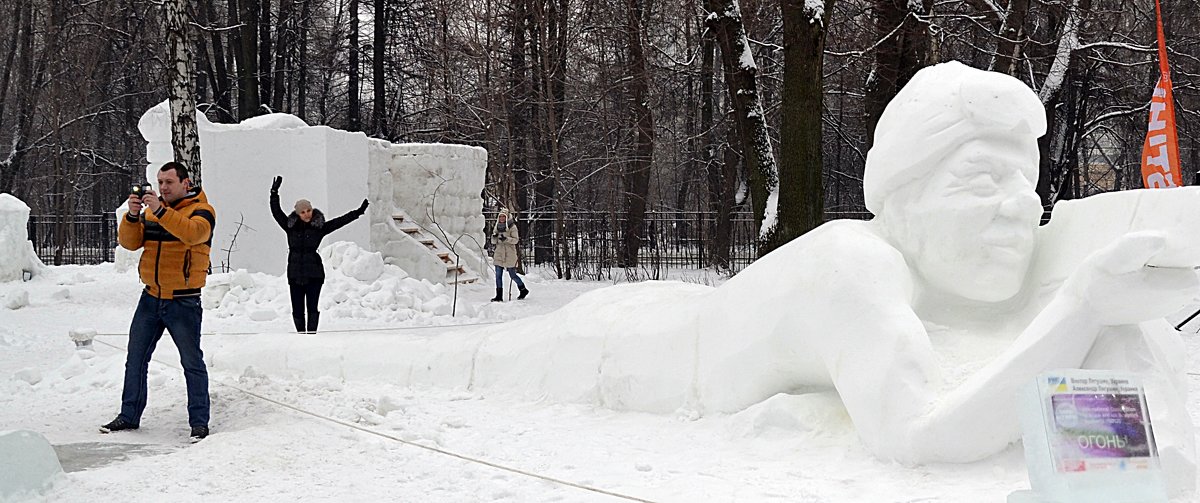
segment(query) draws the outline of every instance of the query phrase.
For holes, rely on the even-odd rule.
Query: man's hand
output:
[[[1165,234],[1155,231],[1141,231],[1127,234],[1105,247],[1089,255],[1067,280],[1064,290],[1077,298],[1094,313],[1102,324],[1111,325],[1132,324],[1163,317],[1182,309],[1191,302],[1200,286],[1200,279],[1191,267],[1155,267],[1150,265],[1158,255],[1169,250]]]
[[[142,202],[139,195],[135,194],[130,194],[128,198],[128,210],[130,215],[134,217],[139,216],[142,209]]]
[[[275,176],[271,188],[271,192],[274,194],[278,193],[278,189],[279,189],[281,185],[283,180],[282,176]]]
[[[142,204],[152,213],[157,213],[161,205],[161,201],[158,195],[152,191],[147,191],[142,197]]]

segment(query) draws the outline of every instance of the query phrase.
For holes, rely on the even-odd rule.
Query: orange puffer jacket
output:
[[[162,299],[200,295],[209,271],[212,234],[215,224],[215,212],[202,190],[187,195],[169,207],[164,204],[156,214],[145,211],[138,217],[131,217],[127,214],[120,223],[118,231],[119,244],[130,251],[145,247],[139,265],[140,277],[150,295]]]

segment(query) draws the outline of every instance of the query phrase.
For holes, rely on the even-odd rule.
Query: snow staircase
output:
[[[435,255],[446,267],[446,275],[444,283],[448,285],[473,283],[480,280],[480,276],[458,260],[458,256],[451,251],[446,246],[420,226],[402,210],[398,210],[391,216],[399,230],[424,246],[431,255]]]

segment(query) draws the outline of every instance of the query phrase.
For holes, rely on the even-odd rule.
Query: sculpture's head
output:
[[[877,125],[874,146],[867,155],[864,185],[866,205],[882,224],[888,237],[928,286],[972,300],[991,302],[1005,300],[1019,293],[1033,255],[1035,234],[1042,210],[1035,190],[1039,156],[1037,140],[1046,130],[1043,105],[1030,88],[1015,78],[951,62],[928,67],[918,72],[887,106]]]

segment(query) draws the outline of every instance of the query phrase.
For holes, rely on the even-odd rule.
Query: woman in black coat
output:
[[[307,200],[301,199],[296,202],[294,212],[286,216],[280,208],[278,190],[282,183],[282,176],[276,176],[271,187],[270,201],[272,214],[274,218],[287,235],[289,251],[288,255],[287,276],[290,289],[292,313],[297,333],[316,333],[319,320],[318,301],[325,276],[322,262],[317,250],[325,236],[350,223],[364,214],[369,204],[365,198],[360,207],[332,220],[326,221],[322,211],[313,208]],[[308,313],[307,324],[305,318],[305,307]]]

